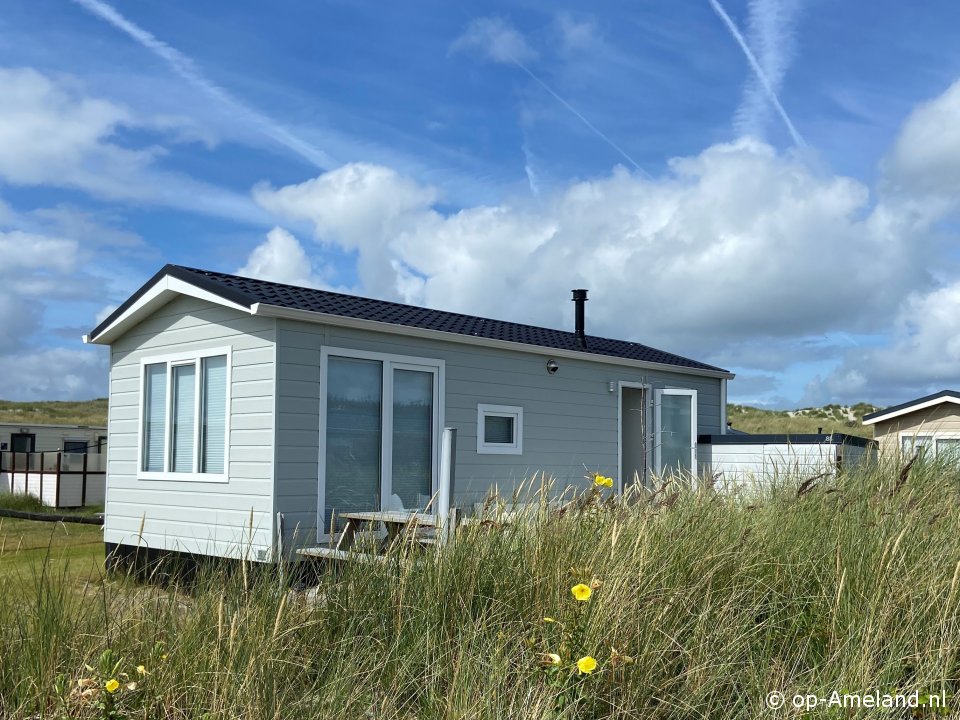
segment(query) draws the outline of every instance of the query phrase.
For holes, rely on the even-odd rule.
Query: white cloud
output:
[[[230,113],[239,116],[270,138],[321,168],[329,167],[333,163],[330,157],[322,150],[295,134],[275,120],[241,102],[221,86],[213,82],[201,71],[193,60],[120,14],[115,8],[99,0],[73,0],[79,5],[126,34],[142,46],[160,58],[179,76],[218,102]]]
[[[5,287],[0,290],[0,359],[5,354],[18,351],[27,345],[36,332],[37,324],[42,316],[42,307],[36,303],[15,294]]]
[[[110,304],[103,307],[96,313],[95,320],[93,325],[94,327],[98,326],[120,306],[114,304]]]
[[[23,271],[49,270],[67,274],[76,269],[78,250],[77,242],[70,240],[35,235],[16,230],[11,232],[0,232],[0,257],[5,258],[0,265],[0,275],[6,276],[8,282],[17,278]]]
[[[350,249],[358,247],[371,237],[380,237],[396,229],[396,223],[409,213],[426,209],[438,199],[438,193],[434,189],[425,187],[387,167],[363,163],[352,163],[305,182],[276,189],[263,184],[254,189],[254,198],[266,209],[278,215],[308,220],[314,224],[318,238],[335,240]]]
[[[148,163],[152,153],[129,150],[103,142],[120,126],[131,123],[127,109],[106,101],[71,96],[42,74],[30,68],[14,70],[0,68],[0,85],[4,98],[0,115],[0,173],[8,182],[31,185],[48,183],[53,179],[70,182],[70,178],[62,177],[65,170],[75,182],[82,182],[80,175],[90,171],[83,168],[86,162],[126,174]]]
[[[801,5],[800,0],[749,0],[746,34],[748,42],[764,75],[775,93],[780,92],[787,71],[795,55],[795,29]],[[755,73],[750,77],[743,91],[743,98],[735,116],[735,126],[739,134],[762,137],[771,118],[773,109],[767,91]]]
[[[117,142],[115,137],[121,130],[133,128],[158,130],[157,119],[136,117],[128,108],[108,100],[84,96],[76,82],[64,77],[56,81],[30,68],[16,69],[0,68],[0,180],[16,185],[57,187],[77,189],[100,198],[168,206],[257,223],[265,223],[265,216],[248,198],[179,174],[158,169],[158,161],[167,151],[155,144],[132,148]],[[165,117],[161,125],[167,129],[172,120]]]
[[[558,14],[555,23],[563,49],[569,52],[592,48],[602,42],[601,36],[594,17],[578,19],[568,12],[564,11]]]
[[[906,120],[891,151],[883,163],[885,191],[915,197],[919,195],[927,202],[934,202],[954,209],[960,201],[960,109],[960,81],[957,81],[940,96],[917,107]]]
[[[74,400],[105,396],[108,373],[108,354],[103,347],[87,347],[82,349],[55,348],[0,356],[0,397],[13,400],[47,399]]]
[[[292,234],[280,227],[276,227],[269,232],[265,241],[253,250],[245,265],[236,272],[240,275],[288,284],[309,287],[319,287],[324,284],[312,273],[312,261],[300,243]]]
[[[817,377],[806,388],[807,398],[814,404],[836,400],[866,399],[880,404],[900,401],[943,389],[956,389],[960,384],[960,279],[927,293],[914,293],[907,298],[897,313],[892,328],[892,337],[887,345],[848,353],[836,370],[824,377]]]
[[[478,52],[488,60],[498,63],[525,63],[536,58],[537,54],[518,31],[504,19],[495,17],[485,17],[472,20],[462,35],[457,38],[451,46],[451,52],[469,50]]]
[[[818,174],[798,160],[757,141],[748,139],[709,148],[699,155],[671,160],[669,176],[655,182],[619,169],[602,178],[573,184],[537,199],[443,213],[430,203],[438,193],[380,166],[351,165],[302,184],[273,190],[259,187],[256,199],[275,213],[315,223],[317,239],[357,251],[361,281],[365,292],[448,309],[561,327],[570,326],[569,288],[586,286],[592,290],[588,314],[589,333],[633,339],[700,354],[756,336],[794,337],[836,329],[871,328],[912,289],[929,282],[917,244],[925,241],[916,226],[870,205],[869,189],[849,178]]]
[[[777,111],[795,143],[798,147],[805,147],[805,142],[781,103],[776,86],[767,75],[766,71],[749,43],[727,12],[719,0],[709,0],[710,5],[723,22],[743,52],[753,72],[754,79],[759,85],[772,107]],[[778,4],[777,0],[759,0],[750,7],[772,7]]]

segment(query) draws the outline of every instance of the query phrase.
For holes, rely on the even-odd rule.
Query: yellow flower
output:
[[[599,487],[603,487],[612,488],[614,483],[612,477],[604,476],[600,474],[596,474],[594,478],[594,484]]]
[[[119,689],[120,685],[117,679],[112,678],[106,682],[104,686],[108,693],[115,693]]]
[[[554,618],[550,617],[544,617],[543,620],[544,623],[555,623],[557,622]]]
[[[168,657],[167,653],[163,653],[161,656],[161,661],[166,661]]]
[[[148,674],[144,665],[138,665],[136,669],[137,673],[142,676]]]
[[[544,657],[544,664],[548,665],[557,666],[561,665],[562,661],[560,656],[555,653],[547,653]]]
[[[588,586],[582,583],[581,583],[571,587],[571,592],[575,599],[582,602],[589,600],[592,595],[592,589]]]
[[[584,656],[577,661],[577,667],[580,674],[591,674],[597,667],[597,661],[591,656]]]

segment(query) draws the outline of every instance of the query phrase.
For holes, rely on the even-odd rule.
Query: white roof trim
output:
[[[561,358],[566,358],[631,367],[640,369],[716,378],[732,379],[734,374],[726,372],[629,359],[620,357],[580,352],[454,333],[349,317],[306,310],[289,308],[256,302],[249,310],[254,315],[287,319],[429,339],[479,346],[489,347]]]
[[[888,413],[883,413],[868,420],[862,420],[862,425],[872,425],[876,423],[889,420],[893,418],[912,413],[931,407],[947,402],[960,405],[960,399],[950,396],[944,396],[913,405],[910,405]]]
[[[190,296],[216,304],[239,310],[245,313],[253,313],[253,308],[227,300],[215,293],[205,290],[178,278],[166,275],[160,279],[119,316],[105,328],[92,340],[88,334],[83,336],[84,343],[88,343],[108,345],[134,325],[141,321],[143,317],[153,312],[180,295]]]

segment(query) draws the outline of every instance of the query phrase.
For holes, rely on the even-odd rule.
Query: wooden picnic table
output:
[[[386,527],[388,544],[392,543],[406,527],[436,527],[438,523],[434,515],[426,513],[402,511],[359,511],[339,513],[339,518],[344,519],[345,523],[336,546],[336,550],[348,549],[353,542],[358,529],[362,524],[382,523]]]
[[[387,531],[386,546],[392,545],[406,528],[416,529],[421,528],[437,528],[439,524],[438,519],[433,514],[405,511],[358,511],[338,513],[338,518],[343,520],[344,524],[334,547],[315,547],[298,549],[297,553],[305,557],[341,561],[353,560],[361,562],[385,562],[388,556],[364,550],[357,552],[352,548],[358,531],[364,525],[383,523]],[[433,544],[436,540],[435,536],[416,538],[419,544]]]

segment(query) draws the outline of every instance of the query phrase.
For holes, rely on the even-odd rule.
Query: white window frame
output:
[[[229,479],[229,459],[231,424],[232,356],[231,346],[170,354],[141,357],[139,382],[137,476],[139,480],[220,483],[227,483]],[[146,365],[167,364],[166,383],[164,436],[164,466],[169,469],[171,462],[171,421],[173,385],[172,378],[172,368],[178,365],[195,364],[194,451],[192,472],[154,471],[143,470],[145,406],[146,398]],[[219,356],[226,356],[224,473],[199,473],[201,421],[202,359]]]
[[[691,400],[691,436],[692,440],[691,453],[691,473],[696,476],[699,472],[697,459],[698,427],[697,390],[686,388],[666,388],[655,390],[654,397],[655,410],[654,443],[654,472],[663,473],[662,458],[662,409],[661,398],[665,395],[689,396]]]
[[[523,449],[523,408],[519,406],[510,406],[487,404],[477,404],[477,454],[493,454],[522,455]],[[513,419],[514,437],[512,443],[487,443],[484,438],[485,434],[485,421],[486,417],[509,417]]]
[[[327,379],[329,357],[337,357],[377,361],[381,363],[381,448],[380,489],[382,510],[392,493],[393,421],[393,370],[410,370],[434,373],[433,439],[432,458],[432,484],[431,493],[435,495],[439,487],[439,461],[442,430],[444,426],[445,396],[445,360],[375,352],[336,347],[322,346],[320,362],[319,413],[318,493],[317,504],[317,542],[327,542],[330,538],[329,534],[323,532],[324,523],[326,479]],[[391,403],[385,402],[388,396]]]

